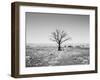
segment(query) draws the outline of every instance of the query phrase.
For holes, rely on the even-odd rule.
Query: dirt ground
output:
[[[74,47],[69,48],[67,47],[63,50],[62,51],[58,51],[56,47],[28,47],[26,50],[26,67],[33,67],[48,66],[56,66],[71,65],[85,65],[89,64],[90,61],[89,56],[89,48],[80,48],[76,47],[72,48]]]

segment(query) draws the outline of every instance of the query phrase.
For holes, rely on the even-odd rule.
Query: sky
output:
[[[37,44],[49,44],[54,43],[54,42],[50,40],[51,34],[53,32],[57,29],[63,30],[67,33],[70,38],[71,36],[71,40],[70,40],[67,42],[64,43],[71,43],[75,44],[79,43],[80,44],[89,43],[89,34],[90,36],[89,32],[90,34],[89,29],[89,15],[77,15],[67,14],[63,14],[47,13],[38,13],[26,12],[25,17],[25,24],[26,22],[25,26],[26,34],[25,32],[26,36],[26,43]]]

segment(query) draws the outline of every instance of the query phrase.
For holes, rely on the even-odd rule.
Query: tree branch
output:
[[[61,44],[66,41],[70,39],[72,39],[68,37],[68,34],[63,31],[61,31],[57,29],[56,30],[56,31],[52,33],[51,32],[52,38],[49,39],[51,40],[57,43],[57,44]],[[69,38],[66,38],[67,37]]]
[[[72,38],[67,38],[68,39],[64,39],[62,42],[61,40],[61,44],[66,41]]]

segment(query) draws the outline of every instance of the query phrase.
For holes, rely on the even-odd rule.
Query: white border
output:
[[[20,21],[20,54],[19,52],[20,59],[20,63],[19,61],[20,67],[20,72],[18,73],[23,74],[31,74],[46,73],[61,72],[67,72],[80,71],[95,70],[95,42],[94,44],[95,40],[95,11],[93,10],[77,9],[65,8],[67,9],[63,8],[59,8],[45,7],[39,7],[33,6],[35,7],[29,6],[20,6],[20,19],[19,17]],[[24,58],[25,54],[25,12],[34,12],[49,13],[57,13],[66,14],[70,14],[85,15],[90,15],[90,54],[91,52],[90,57],[90,64],[88,65],[78,65],[66,66],[62,66],[56,67],[58,66],[52,67],[37,67],[33,68],[35,67],[27,68],[25,66],[25,56]]]

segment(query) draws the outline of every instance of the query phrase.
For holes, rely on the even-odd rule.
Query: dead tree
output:
[[[69,40],[70,39],[72,38],[68,37],[68,34],[62,30],[63,31],[56,29],[56,31],[51,33],[51,38],[49,39],[57,43],[58,47],[58,51],[61,51],[61,47],[62,43],[63,43]]]

